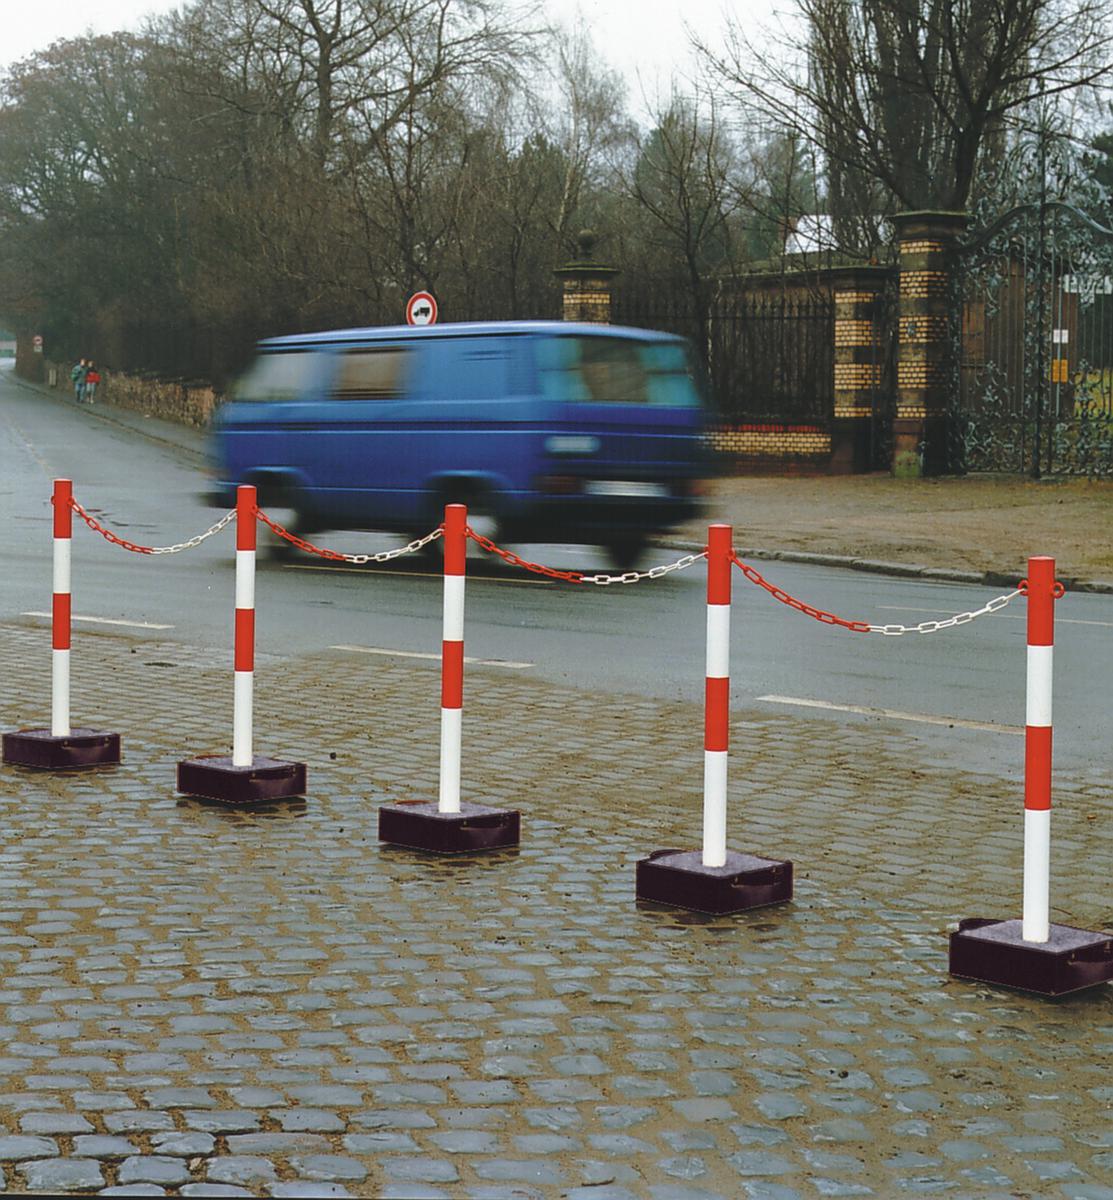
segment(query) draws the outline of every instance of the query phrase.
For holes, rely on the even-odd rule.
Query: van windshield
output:
[[[271,402],[293,400],[304,397],[314,366],[315,353],[311,349],[285,352],[274,352],[262,354],[239,378],[231,389],[232,398],[237,401]]]
[[[538,345],[538,361],[543,395],[548,399],[566,402],[614,403],[666,407],[697,407],[700,403],[700,395],[693,374],[686,346],[679,342],[650,342],[606,336],[558,336],[542,339]]]

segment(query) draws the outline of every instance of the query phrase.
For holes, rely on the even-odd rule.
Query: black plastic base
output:
[[[303,796],[306,790],[307,777],[305,763],[276,760],[256,755],[251,766],[234,766],[230,756],[208,756],[180,762],[177,768],[177,791],[189,795],[213,799],[232,804],[251,804]]]
[[[52,735],[49,729],[29,729],[4,734],[2,738],[2,761],[6,764],[51,770],[88,768],[105,765],[118,765],[121,761],[120,738],[118,734],[79,728],[64,736]]]
[[[701,851],[658,850],[636,864],[636,898],[711,914],[722,915],[789,901],[793,894],[793,862],[773,860],[728,851],[726,864],[720,868],[703,866]]]
[[[985,919],[965,919],[950,937],[949,972],[956,976],[1053,997],[1087,989],[1113,980],[1113,939],[1111,935],[1052,924],[1048,943],[1023,941],[1021,920],[994,921]]]
[[[517,846],[520,840],[520,812],[463,802],[459,813],[440,813],[435,802],[403,802],[379,808],[378,840],[389,843],[444,854],[463,853]]]

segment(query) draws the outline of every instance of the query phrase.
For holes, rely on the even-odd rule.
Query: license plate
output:
[[[650,497],[663,497],[668,495],[667,489],[663,484],[641,481],[600,480],[587,482],[584,489],[587,494],[605,496]]]

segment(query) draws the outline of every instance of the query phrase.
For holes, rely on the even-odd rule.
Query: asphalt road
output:
[[[736,710],[749,707],[849,722],[892,721],[947,760],[1020,778],[1023,757],[1025,631],[1023,602],[950,631],[900,637],[853,634],[795,613],[736,574],[732,634],[732,700]],[[71,477],[77,499],[118,535],[142,544],[169,545],[206,530],[218,515],[200,500],[205,481],[198,463],[177,450],[15,385],[0,373],[0,509],[5,537],[0,563],[0,619],[45,624],[51,592],[50,487],[54,476]],[[632,693],[663,699],[701,700],[704,674],[704,575],[701,567],[631,586],[589,587],[549,582],[486,560],[468,567],[466,653],[503,669],[620,696]],[[440,644],[441,594],[428,562],[416,556],[388,568],[340,567],[316,560],[261,562],[257,587],[259,655],[298,656],[341,645],[353,654],[436,655]],[[75,630],[98,630],[219,649],[230,645],[234,537],[230,529],[186,553],[153,557],[123,552],[79,524],[75,529],[73,580]],[[1069,595],[1057,607],[1055,723],[1057,770],[1107,778],[1109,747],[1108,681],[1113,675],[1113,596]],[[852,619],[909,625],[979,608],[998,592],[984,587],[894,578],[781,562],[757,565],[770,580],[809,603]],[[516,551],[554,566],[606,571],[606,561],[589,547],[529,546]],[[397,544],[382,536],[336,533],[317,539],[334,549],[361,552]],[[680,552],[656,551],[654,561],[672,561]]]

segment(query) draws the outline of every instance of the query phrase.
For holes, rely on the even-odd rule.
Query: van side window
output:
[[[277,402],[304,399],[315,366],[316,352],[307,350],[270,352],[260,355],[246,372],[237,380],[232,389],[232,398],[238,401]]]
[[[363,349],[348,351],[341,355],[339,367],[330,394],[335,399],[379,399],[400,397],[405,394],[408,351],[397,347],[387,347],[380,349]]]
[[[618,337],[560,335],[539,340],[538,362],[543,393],[547,398],[565,402],[613,403],[667,407],[697,407],[699,399],[684,345],[678,342],[647,343]]]

